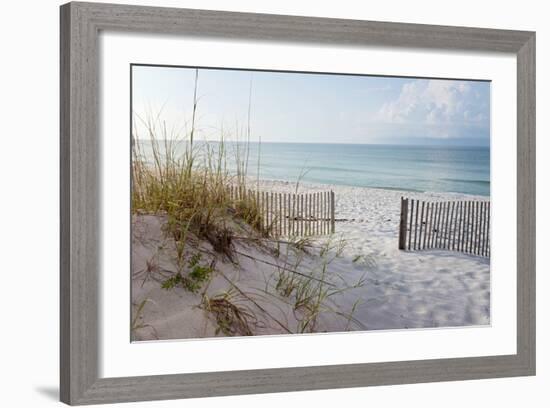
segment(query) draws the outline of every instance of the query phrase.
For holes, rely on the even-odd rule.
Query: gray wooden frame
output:
[[[535,33],[531,32],[287,16],[89,3],[69,3],[61,7],[61,110],[60,114],[61,142],[60,183],[61,238],[60,374],[61,400],[69,404],[84,404],[305,390],[517,376],[535,375]],[[100,231],[98,213],[100,192],[99,165],[100,159],[98,127],[98,34],[101,30],[216,37],[358,46],[370,45],[512,53],[517,57],[517,353],[513,355],[291,368],[119,378],[98,378],[98,292]]]

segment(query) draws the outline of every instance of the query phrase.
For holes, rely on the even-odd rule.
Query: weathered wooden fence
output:
[[[230,186],[230,195],[233,200],[245,199],[252,200],[259,207],[262,217],[260,221],[262,228],[267,228],[274,236],[307,236],[331,234],[335,232],[335,196],[333,191],[329,191],[309,193],[288,193],[253,190]]]
[[[463,252],[489,257],[490,253],[490,202],[477,200],[473,201],[460,201],[430,202],[401,198],[401,213],[399,233],[399,249],[407,250],[444,249]]]

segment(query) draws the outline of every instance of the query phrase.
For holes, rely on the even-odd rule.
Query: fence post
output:
[[[330,207],[331,213],[331,233],[334,233],[335,231],[335,196],[334,191],[331,190],[330,193],[330,199],[331,209]]]
[[[406,249],[407,222],[408,200],[401,197],[401,213],[400,217],[399,240],[399,249],[402,250]]]

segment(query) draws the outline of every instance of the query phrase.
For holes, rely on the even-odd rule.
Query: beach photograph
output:
[[[379,330],[446,329],[454,327],[487,326],[491,324],[491,286],[490,117],[491,81],[321,73],[132,64],[131,69],[131,132],[130,139],[131,173],[131,341],[147,341],[245,336],[318,334]]]

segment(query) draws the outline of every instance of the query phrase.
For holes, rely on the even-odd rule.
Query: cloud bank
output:
[[[490,125],[489,90],[489,83],[483,82],[471,82],[444,80],[417,80],[403,84],[399,95],[395,100],[384,103],[377,113],[377,120],[382,123],[396,125],[401,133],[405,132],[407,137],[456,138],[473,138],[488,137]]]

